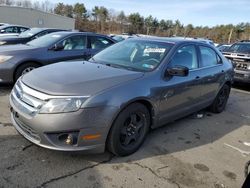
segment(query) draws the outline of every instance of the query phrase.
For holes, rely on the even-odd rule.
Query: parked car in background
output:
[[[62,61],[75,60],[84,60],[88,59],[98,52],[111,45],[116,42],[105,35],[101,35],[93,33],[73,32],[54,32],[56,33],[51,33],[33,40],[26,44],[10,45],[0,46],[0,83],[10,83],[15,81],[22,75],[38,67],[49,64]]]
[[[174,120],[208,107],[215,113],[219,113],[224,110],[229,96],[233,75],[233,67],[219,51],[212,46],[203,42],[157,38],[140,38],[122,41],[96,54],[89,62],[85,62],[57,63],[34,70],[20,78],[13,88],[10,99],[12,122],[19,133],[32,142],[40,146],[51,149],[65,151],[73,151],[86,150],[94,152],[103,152],[106,148],[116,155],[123,156],[131,154],[141,146],[150,128],[156,128]]]
[[[229,44],[220,44],[216,46],[217,49],[222,52],[225,51],[226,51],[232,46]]]
[[[119,42],[123,41],[124,40],[126,39],[121,35],[112,35],[111,38],[116,41]]]
[[[8,23],[0,23],[0,26],[9,25]]]
[[[21,33],[20,35],[16,36],[0,37],[0,46],[3,45],[24,44],[35,39],[50,33],[55,32],[62,31],[66,31],[61,29],[42,28],[32,28],[28,30],[25,30],[27,31]]]
[[[234,64],[235,70],[234,81],[239,82],[250,83],[250,42],[249,40],[245,40],[245,41],[238,42],[232,45],[230,48],[223,52],[223,55],[227,58]]]
[[[120,42],[127,39],[139,37],[138,35],[134,34],[132,34],[124,33],[120,35],[114,34],[110,34],[109,36],[115,40],[115,41]]]
[[[29,29],[28,27],[16,25],[2,25],[4,26],[0,26],[0,36],[8,36],[6,35],[10,36],[11,35],[16,36],[25,31]]]

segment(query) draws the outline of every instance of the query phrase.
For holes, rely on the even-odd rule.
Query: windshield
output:
[[[29,29],[23,32],[19,35],[19,37],[26,38],[26,37],[30,37],[42,31],[41,30],[40,28],[31,28],[33,29]]]
[[[151,71],[157,67],[161,62],[165,56],[169,51],[173,45],[168,43],[162,42],[158,42],[138,40],[126,40],[111,46],[107,48],[99,53],[93,57],[90,61],[94,61],[100,63],[119,68],[124,68],[137,71]]]
[[[55,43],[64,37],[60,34],[52,33],[50,34],[48,34],[33,40],[27,43],[29,45],[39,47],[47,47]]]
[[[236,52],[245,52],[250,53],[250,43],[240,43],[232,45],[229,49],[229,51]]]

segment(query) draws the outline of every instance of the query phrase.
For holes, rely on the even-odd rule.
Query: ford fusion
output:
[[[162,38],[129,39],[116,44],[100,52],[88,61],[53,64],[36,69],[22,76],[16,83],[10,96],[12,121],[17,131],[30,141],[38,145],[49,149],[67,151],[103,152],[107,149],[116,155],[123,156],[131,154],[139,149],[151,128],[155,128],[199,110],[209,107],[213,113],[219,113],[224,110],[229,96],[233,75],[232,64],[217,50],[213,46],[197,41]]]

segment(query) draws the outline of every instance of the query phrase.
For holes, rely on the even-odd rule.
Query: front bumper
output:
[[[81,109],[76,112],[65,113],[55,114],[37,114],[33,116],[28,115],[22,111],[22,101],[14,101],[19,99],[13,98],[13,91],[10,97],[11,113],[11,119],[14,126],[18,132],[31,142],[39,146],[50,149],[54,150],[63,151],[85,151],[88,153],[100,153],[105,151],[105,145],[108,133],[112,123],[113,115],[117,113],[117,108],[109,106],[92,108]],[[69,134],[74,135],[75,139],[75,144],[69,145],[59,139],[61,134]],[[83,139],[90,135],[101,135],[94,139]],[[18,102],[19,105],[15,104]]]
[[[8,62],[3,62],[5,63],[0,63],[0,84],[13,83],[13,82],[14,78],[13,80],[14,71],[15,67],[14,64],[12,64]]]
[[[234,80],[236,82],[250,83],[250,71],[246,71],[240,70],[235,69]]]

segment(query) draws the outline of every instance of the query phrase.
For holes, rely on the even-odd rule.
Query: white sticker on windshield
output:
[[[58,35],[52,35],[52,37],[56,38],[60,38],[62,36]]]
[[[166,49],[162,48],[146,48],[144,51],[144,53],[164,53]]]

